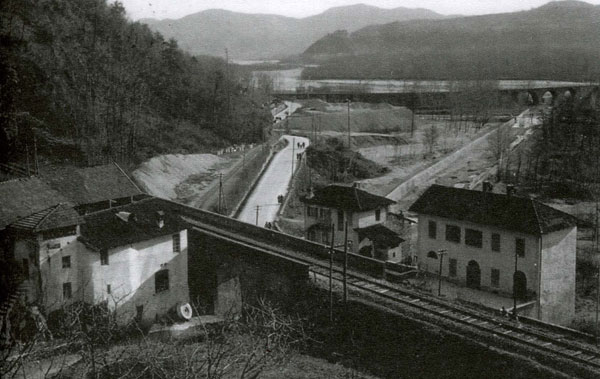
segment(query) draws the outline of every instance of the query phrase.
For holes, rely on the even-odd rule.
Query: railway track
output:
[[[566,359],[574,361],[596,370],[600,370],[600,351],[592,347],[588,348],[576,343],[562,339],[560,335],[539,331],[529,327],[525,327],[503,319],[498,319],[486,313],[467,309],[416,293],[380,283],[348,272],[348,286],[397,303],[447,319],[460,324],[466,325],[487,333],[561,356]],[[313,265],[309,269],[315,274],[329,278],[329,270],[327,265]],[[333,280],[339,282],[343,281],[342,274],[338,268],[334,268]]]
[[[375,280],[364,275],[348,271],[348,287],[359,292],[367,293],[375,297],[447,320],[451,322],[473,328],[484,334],[507,340],[544,353],[553,354],[594,372],[600,372],[600,349],[583,341],[575,340],[558,332],[530,325],[521,324],[494,315],[490,313],[462,306],[442,300],[431,295],[419,293],[413,290],[404,289],[396,285],[385,283],[381,280]],[[196,227],[200,226],[203,231],[239,244],[269,251],[307,265],[312,274],[329,278],[329,264],[326,260],[307,255],[299,251],[293,251],[266,241],[262,241],[239,234],[230,232],[217,227],[200,222],[195,224]],[[336,263],[333,267],[332,279],[337,282],[342,282],[342,268]]]

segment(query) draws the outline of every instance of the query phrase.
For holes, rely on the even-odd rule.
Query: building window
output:
[[[338,228],[337,226],[338,231],[343,231],[344,229],[344,214],[343,210],[338,210],[337,214],[338,224]]]
[[[466,229],[465,232],[465,244],[474,247],[482,248],[482,232],[477,230],[470,229]]]
[[[23,275],[25,279],[29,279],[30,278],[29,267],[29,263],[28,259],[24,258],[22,261],[22,263]]]
[[[308,240],[312,241],[316,241],[316,231],[313,229],[312,229],[308,231]]]
[[[494,287],[499,287],[500,270],[492,268],[491,271],[491,286]]]
[[[492,251],[500,252],[500,235],[497,233],[492,233],[491,240],[491,247]]]
[[[181,245],[180,234],[178,233],[173,235],[172,236],[173,252],[175,253],[179,253],[181,249]]]
[[[169,290],[169,271],[167,270],[161,270],[155,273],[155,293],[158,293]]]
[[[515,241],[515,246],[516,254],[520,257],[524,257],[525,255],[525,240],[521,238],[516,238]]]
[[[429,251],[427,255],[428,258],[437,259],[438,259],[438,256],[436,252],[434,251]]]
[[[380,209],[376,209],[378,210],[375,210],[375,219],[376,221],[380,221],[381,216],[381,212]]]
[[[104,250],[100,252],[100,259],[101,265],[109,265],[109,258],[108,251],[106,250]]]
[[[429,238],[434,239],[436,239],[437,235],[437,225],[435,221],[429,221],[428,224],[428,232]]]
[[[457,260],[455,259],[450,259],[449,262],[449,276],[452,277],[456,277],[457,273]]]
[[[72,297],[72,289],[70,281],[65,283],[63,283],[63,298],[64,300],[71,299]]]
[[[461,241],[461,230],[459,226],[453,225],[446,225],[446,240],[451,242],[460,243]]]
[[[314,207],[308,206],[307,209],[307,215],[310,217],[317,217],[317,215],[318,209]]]
[[[70,256],[65,256],[63,257],[62,258],[62,268],[70,268],[71,266],[71,261]]]

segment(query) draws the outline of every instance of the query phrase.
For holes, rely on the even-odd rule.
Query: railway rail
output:
[[[542,352],[553,354],[580,365],[595,372],[600,372],[600,349],[593,345],[576,340],[560,333],[529,325],[520,324],[481,310],[477,310],[469,308],[436,298],[430,295],[402,288],[398,285],[370,278],[365,275],[348,270],[347,275],[348,288],[364,292],[388,301],[456,323],[473,328],[482,333],[511,341]],[[194,220],[195,227],[200,230],[234,242],[269,251],[308,265],[309,271],[315,275],[329,277],[329,263],[322,259],[306,255],[299,251],[290,251],[284,247],[264,241],[257,240],[239,233],[233,233],[203,222],[199,220]],[[333,268],[332,279],[337,282],[343,281],[342,275],[343,269],[336,263]]]

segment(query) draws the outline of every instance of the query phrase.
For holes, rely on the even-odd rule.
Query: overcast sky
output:
[[[189,14],[208,9],[225,9],[233,11],[248,13],[267,13],[278,14],[293,17],[304,17],[320,13],[328,8],[359,3],[369,4],[383,8],[405,7],[414,8],[427,8],[446,15],[453,14],[463,14],[467,15],[518,11],[537,7],[550,1],[548,0],[120,0],[127,10],[129,15],[132,19],[147,18],[179,18]],[[589,3],[600,4],[600,0],[588,0]]]

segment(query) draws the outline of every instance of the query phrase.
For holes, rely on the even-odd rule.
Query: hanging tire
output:
[[[187,321],[191,319],[193,314],[193,312],[192,308],[189,303],[180,303],[176,305],[177,316],[182,320]]]

